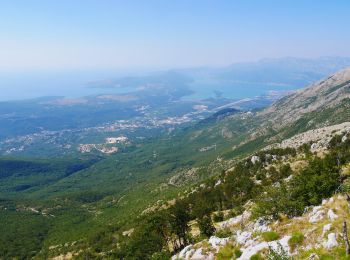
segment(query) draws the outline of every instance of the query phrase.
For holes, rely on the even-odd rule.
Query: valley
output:
[[[251,212],[246,224],[249,228],[257,216],[269,218],[269,230],[274,228],[273,222],[283,216],[292,219],[301,215],[305,207],[316,206],[346,184],[347,178],[331,177],[328,170],[338,176],[348,165],[349,93],[349,70],[345,70],[281,98],[266,96],[253,99],[235,100],[220,98],[196,101],[174,100],[174,95],[158,97],[156,103],[150,99],[124,97],[104,96],[88,97],[77,100],[56,97],[29,101],[14,106],[9,102],[0,104],[4,108],[2,116],[0,175],[0,214],[5,227],[0,236],[2,257],[45,259],[50,258],[152,259],[158,256],[165,260],[174,255],[186,258],[198,253],[198,248],[219,259],[221,254],[230,254],[238,248],[244,256],[248,244],[238,245],[237,232],[253,232],[236,226],[235,221],[222,231],[219,227],[223,219],[238,218],[246,210]],[[313,196],[285,198],[279,189],[274,190],[276,183],[297,194],[304,180],[299,172],[303,172],[316,182],[309,183],[314,190]],[[261,248],[254,253],[268,254],[266,245],[257,234],[250,246]],[[281,206],[271,209],[270,198],[258,196],[264,190],[268,196],[279,196]],[[322,179],[314,179],[313,165],[319,165]],[[288,186],[287,178],[299,180],[294,186]],[[313,252],[311,248],[292,253],[305,254]],[[293,236],[288,230],[277,231],[282,235]],[[158,230],[152,223],[164,224],[164,229]],[[325,191],[316,188],[325,180]],[[51,113],[55,118],[46,120]],[[205,243],[208,236],[210,247]],[[20,238],[17,243],[10,242]]]

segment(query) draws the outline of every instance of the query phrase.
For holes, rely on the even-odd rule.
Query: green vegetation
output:
[[[223,212],[219,211],[219,212],[214,214],[213,216],[213,220],[216,222],[220,222],[224,220],[224,216]]]
[[[49,230],[50,225],[43,216],[39,216],[35,214],[26,212],[16,212],[9,210],[2,210],[0,216],[1,229],[0,236],[0,259],[10,259],[15,256],[20,259],[26,259],[35,256],[40,251]]]
[[[235,259],[239,258],[242,254],[242,253],[239,248],[237,248],[230,244],[228,244],[218,250],[220,251],[218,253],[216,256],[218,260],[226,260]]]
[[[349,148],[350,144],[348,140],[345,142],[340,142],[336,136],[331,142],[332,143],[330,152],[323,158],[316,157],[309,160],[308,165],[300,173],[295,175],[289,183],[279,182],[278,186],[271,187],[266,187],[263,194],[256,199],[256,203],[255,214],[259,216],[271,215],[274,219],[278,219],[283,214],[292,217],[301,215],[306,207],[308,206],[320,204],[323,198],[329,197],[341,186],[344,181],[340,174],[340,166],[349,162],[350,153]]]
[[[253,138],[250,134],[257,130],[265,119],[257,116],[241,119],[242,114],[236,114],[223,118],[170,131],[166,129],[122,149],[116,154],[108,156],[84,156],[76,154],[72,158],[48,159],[22,159],[6,158],[0,159],[0,222],[4,223],[0,238],[0,258],[8,259],[13,258],[23,259],[33,257],[44,259],[69,252],[81,252],[78,258],[91,259],[103,257],[113,259],[166,259],[197,239],[190,234],[191,223],[200,230],[200,238],[207,238],[214,234],[220,237],[232,236],[229,230],[216,231],[213,223],[224,220],[223,212],[228,209],[231,213],[225,217],[232,217],[242,213],[244,205],[249,201],[255,202],[253,217],[270,216],[274,219],[301,215],[306,207],[319,204],[322,200],[346,188],[347,176],[342,175],[340,168],[350,162],[350,140],[342,142],[340,137],[334,137],[330,143],[329,153],[322,157],[311,154],[308,143],[297,150],[289,148],[258,151],[269,144],[324,124],[335,124],[350,118],[349,98],[336,106],[323,108],[315,113],[309,113],[285,128],[278,130],[267,124],[266,129]],[[299,155],[305,154],[306,167],[295,173],[289,164],[285,162]],[[228,245],[219,251],[221,260],[239,256],[239,249]],[[304,241],[302,234],[294,233],[289,246],[296,247]],[[278,234],[272,231],[261,234],[267,242],[278,239]],[[286,259],[283,253],[270,250],[269,259]],[[244,156],[253,154],[259,157],[259,161],[253,163]],[[97,123],[83,120],[82,124],[86,126]],[[6,136],[12,131],[11,126],[3,132]],[[74,121],[78,118],[72,117],[65,127]],[[135,139],[140,132],[133,132]],[[23,122],[23,132],[27,123]],[[258,255],[252,259],[260,259]]]
[[[294,250],[296,247],[301,245],[304,239],[304,235],[300,232],[297,232],[293,233],[291,238],[289,239],[288,243],[292,250]]]
[[[259,254],[255,254],[250,257],[250,260],[263,260],[264,258],[258,253]]]
[[[278,244],[278,248],[276,249],[272,249],[274,248],[269,247],[269,252],[267,256],[267,259],[270,260],[288,260],[292,259],[288,256],[288,253],[284,250],[283,246],[279,243]]]
[[[263,232],[261,235],[264,241],[268,242],[273,241],[279,239],[280,235],[279,237],[279,234],[273,231],[266,231],[268,232]]]

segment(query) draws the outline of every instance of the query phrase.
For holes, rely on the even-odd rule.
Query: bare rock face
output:
[[[347,136],[350,132],[350,122],[344,122],[339,124],[322,127],[303,132],[292,137],[284,140],[281,143],[272,145],[275,147],[284,148],[289,147],[293,148],[297,148],[304,144],[312,143],[310,149],[312,153],[320,149],[326,149],[328,146],[331,140],[335,135],[339,135],[343,136],[342,139],[346,140]]]
[[[215,248],[219,248],[217,247],[222,246],[226,245],[229,240],[229,238],[220,238],[215,236],[211,236],[213,237],[210,237],[209,241],[208,241],[211,246]]]
[[[329,235],[328,233],[328,237],[327,241],[323,242],[325,243],[323,244],[326,249],[328,249],[328,250],[338,246],[338,243],[336,239],[336,234],[334,233],[330,233]]]
[[[315,111],[322,108],[331,107],[339,103],[343,100],[350,97],[350,67],[334,74],[331,76],[325,79],[315,83],[303,89],[301,89],[281,99],[271,106],[261,112],[259,116],[268,116],[270,122],[280,122],[275,126],[278,128],[286,125],[299,119],[304,114]]]
[[[249,241],[252,236],[252,233],[247,231],[242,231],[244,232],[238,231],[236,235],[236,240],[238,244],[244,245]]]
[[[256,220],[253,227],[253,231],[256,232],[264,232],[271,231],[271,229],[268,225],[268,223],[264,218],[260,218]]]
[[[310,224],[311,223],[316,223],[321,220],[324,219],[325,215],[325,211],[323,210],[322,206],[316,206],[316,208],[315,206],[310,214],[309,219]]]
[[[333,221],[337,218],[339,217],[334,213],[335,212],[331,209],[329,209],[327,213],[327,217],[332,221]]]
[[[258,162],[260,162],[260,160],[259,156],[252,156],[251,158],[251,162],[254,164]]]
[[[332,226],[332,224],[328,223],[330,224],[326,224],[323,228],[322,234],[322,238],[327,232],[329,232]]]

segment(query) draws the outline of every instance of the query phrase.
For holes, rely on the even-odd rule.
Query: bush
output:
[[[230,229],[226,228],[224,229],[218,230],[215,232],[215,236],[219,237],[220,238],[226,238],[231,236],[232,232],[231,233]]]
[[[264,258],[258,253],[253,255],[250,257],[250,260],[263,260]]]
[[[319,259],[322,260],[332,260],[335,258],[333,256],[326,254],[322,255],[321,255]]]
[[[232,259],[233,255],[234,257],[235,250],[234,252],[235,248],[230,244],[228,244],[226,245],[220,249],[216,257],[217,257],[217,260],[227,260]]]
[[[288,256],[288,253],[284,250],[283,246],[279,243],[278,244],[278,248],[276,249],[271,248],[273,247],[269,247],[269,252],[267,256],[267,259],[270,260],[288,260],[292,259]]]
[[[238,248],[235,248],[234,250],[234,254],[236,258],[238,258],[242,255],[242,251]]]
[[[214,213],[213,220],[215,222],[220,222],[224,220],[224,216],[223,212],[219,211],[221,212],[219,212],[215,214]]]
[[[276,240],[279,238],[279,234],[273,231],[266,231],[268,232],[263,232],[262,235],[262,239],[263,237],[264,241],[268,242]]]
[[[198,224],[200,231],[201,235],[208,237],[212,236],[216,230],[213,224],[210,216],[203,216],[203,217],[198,219]]]
[[[300,232],[296,232],[294,233],[293,233],[291,238],[289,239],[288,243],[292,250],[293,250],[297,247],[295,246],[301,245],[304,239],[304,235]]]
[[[323,158],[319,158],[317,157],[309,161],[309,165],[298,174],[293,175],[292,179],[289,183],[280,182],[273,186],[266,187],[263,193],[259,197],[255,199],[256,206],[252,214],[257,217],[269,215],[274,219],[278,219],[283,214],[290,218],[300,215],[304,212],[305,207],[320,204],[323,198],[330,197],[339,187],[343,183],[339,171],[337,153],[332,152]],[[286,169],[282,170],[287,172],[290,170]]]
[[[242,254],[241,250],[239,248],[232,246],[234,245],[228,244],[226,245],[220,249],[216,257],[217,260],[227,260],[239,258]]]
[[[160,252],[155,253],[151,256],[151,260],[166,260],[171,258],[171,256],[170,252],[166,251],[162,251]]]

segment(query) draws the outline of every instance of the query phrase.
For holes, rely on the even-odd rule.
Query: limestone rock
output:
[[[339,245],[338,244],[338,243],[336,239],[336,234],[334,233],[330,233],[329,235],[328,233],[327,241],[325,241],[323,245],[327,250],[328,248],[328,250],[333,248]]]

